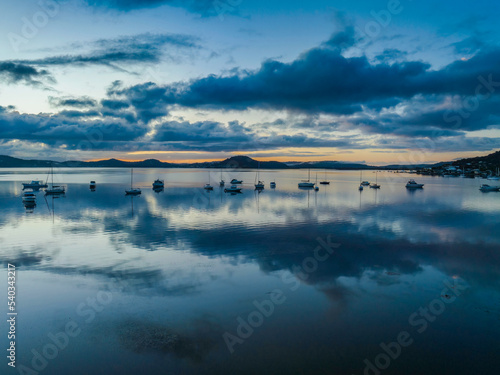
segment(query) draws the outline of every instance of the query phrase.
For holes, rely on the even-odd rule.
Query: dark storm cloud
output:
[[[41,70],[37,69],[32,66],[26,64],[18,63],[7,61],[0,61],[0,79],[7,83],[23,83],[34,86],[38,86],[43,85],[42,81],[54,82],[53,78],[50,75],[46,70]]]
[[[440,94],[459,95],[474,95],[480,78],[497,77],[500,82],[500,50],[493,50],[479,54],[466,61],[456,61],[439,70],[432,70],[429,64],[417,61],[408,61],[390,64],[386,63],[371,64],[365,56],[348,58],[341,55],[337,49],[316,48],[307,52],[291,63],[284,63],[274,60],[265,61],[258,70],[251,72],[241,72],[227,76],[212,75],[202,78],[165,86],[147,85],[137,85],[121,92],[125,95],[131,95],[127,90],[136,95],[154,96],[166,104],[227,110],[244,110],[250,108],[256,108],[347,114],[360,111],[362,105],[385,100],[407,100],[419,94],[426,95]]]
[[[39,114],[35,115],[22,114],[14,111],[0,113],[0,139],[7,140],[15,139],[36,142],[42,142],[51,145],[64,146],[68,149],[76,149],[84,142],[92,141],[96,146],[104,142],[132,141],[145,134],[147,128],[112,119],[91,120],[86,118],[100,115],[96,112],[64,111],[56,115]]]
[[[84,108],[93,107],[97,105],[97,101],[87,96],[81,97],[49,97],[49,102],[51,106],[56,107],[71,107]]]

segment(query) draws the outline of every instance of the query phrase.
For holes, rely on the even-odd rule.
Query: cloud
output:
[[[93,148],[100,149],[107,148],[112,149],[114,142],[132,141],[142,136],[147,132],[147,128],[110,118],[88,119],[88,117],[96,117],[101,115],[96,111],[64,111],[58,114],[40,114],[36,115],[22,114],[16,111],[0,112],[0,139],[6,140],[18,140],[34,142],[41,142],[56,147],[61,147],[71,150],[86,148],[91,144]]]
[[[28,85],[35,86],[45,86],[41,81],[55,82],[47,70],[40,70],[26,64],[18,63],[7,61],[0,61],[0,79],[7,83],[24,83]]]
[[[118,64],[129,65],[159,63],[162,59],[166,59],[172,62],[180,62],[189,51],[200,49],[199,39],[192,36],[180,34],[160,34],[144,33],[139,35],[124,36],[108,39],[101,39],[88,43],[75,43],[69,46],[68,49],[75,50],[90,49],[90,52],[81,54],[71,54],[52,56],[39,59],[29,60],[20,60],[9,63],[12,64],[26,64],[30,66],[77,66],[102,65],[110,67],[116,70],[124,71]]]
[[[51,106],[56,107],[76,107],[81,108],[96,107],[97,101],[87,96],[79,97],[54,97],[50,96],[48,99]]]
[[[213,16],[218,14],[217,9],[217,3],[213,0],[85,0],[89,6],[98,7],[106,9],[113,9],[123,11],[129,11],[137,9],[150,8],[166,5],[185,9],[190,12],[204,16]],[[232,2],[224,3],[227,9],[225,13],[236,13],[236,6],[229,5],[232,3],[236,4],[237,0]]]

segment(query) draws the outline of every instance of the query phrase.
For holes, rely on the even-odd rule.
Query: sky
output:
[[[500,51],[497,19],[500,3],[491,1],[336,0],[326,1],[198,0],[27,0],[2,4],[0,28],[0,154],[23,158],[62,160],[94,160],[112,158],[127,160],[157,159],[172,162],[222,159],[235,155],[246,155],[262,160],[296,161],[303,160],[332,160],[373,164],[414,164],[436,162],[489,154],[500,149]]]

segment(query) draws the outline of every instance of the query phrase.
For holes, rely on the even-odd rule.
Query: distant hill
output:
[[[234,156],[221,161],[217,161],[190,163],[172,163],[164,162],[154,159],[133,162],[114,159],[95,161],[67,161],[61,162],[46,160],[27,160],[6,156],[0,155],[0,168],[48,168],[52,166],[56,167],[85,168],[97,167],[104,168],[207,168],[257,169],[259,165],[258,161],[247,156]],[[303,169],[307,168],[316,169],[335,169],[339,170],[366,169],[392,170],[397,169],[415,169],[433,167],[437,167],[446,164],[462,165],[468,163],[475,165],[478,164],[494,166],[500,166],[500,151],[486,156],[459,160],[452,162],[443,162],[435,164],[403,165],[374,166],[358,163],[353,163],[337,161],[290,162],[264,161],[260,161],[260,168],[263,169]]]
[[[470,164],[479,164],[481,161],[483,164],[487,164],[493,166],[500,167],[500,151],[498,151],[493,153],[486,156],[470,158],[462,159],[453,162],[454,165],[464,165],[469,163]]]

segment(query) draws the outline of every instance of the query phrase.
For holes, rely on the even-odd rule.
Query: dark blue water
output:
[[[143,188],[142,196],[131,198],[123,193],[130,185],[130,171],[122,169],[56,170],[54,180],[67,186],[66,197],[54,198],[37,193],[37,207],[26,209],[21,202],[21,182],[46,178],[45,170],[0,170],[0,260],[4,266],[0,272],[1,310],[7,312],[7,262],[17,266],[16,370],[0,364],[9,373],[72,374],[474,374],[497,373],[500,325],[499,260],[500,193],[481,193],[477,188],[485,181],[456,178],[424,177],[404,174],[364,172],[363,180],[377,181],[383,188],[358,191],[360,172],[328,171],[329,186],[320,185],[320,191],[299,190],[296,183],[307,177],[307,171],[260,171],[267,188],[259,194],[253,190],[256,171],[224,171],[223,179],[243,178],[243,194],[227,195],[219,187],[220,171],[194,170],[135,170],[134,186]],[[409,177],[426,184],[423,190],[408,191],[404,186]],[[157,177],[165,178],[165,190],[156,194],[150,186]],[[0,341],[7,350],[7,322]],[[202,186],[210,180],[215,190],[207,193]],[[89,180],[97,180],[97,191],[89,191]],[[268,188],[271,180],[277,180],[277,189]],[[326,178],[320,170],[318,180]]]

